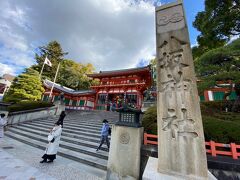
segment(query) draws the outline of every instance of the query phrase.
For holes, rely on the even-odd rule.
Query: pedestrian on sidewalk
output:
[[[64,111],[63,110],[59,118],[59,119],[55,124],[55,125],[51,131],[50,132],[48,136],[48,142],[49,142],[46,148],[45,153],[42,157],[42,158],[44,160],[40,161],[40,163],[44,163],[45,162],[50,163],[54,161],[55,158],[56,160],[56,156],[59,146],[61,135],[62,130],[63,126],[63,122],[64,118],[66,115]]]
[[[105,118],[103,121],[103,125],[101,131],[101,137],[100,144],[96,150],[97,151],[101,148],[102,144],[106,141],[108,149],[109,151],[110,142],[109,144],[108,134],[109,136],[109,131],[110,127],[107,120]]]
[[[5,119],[5,115],[6,114],[2,113],[0,115],[0,139],[3,138],[4,134],[4,127],[7,123],[7,120]]]

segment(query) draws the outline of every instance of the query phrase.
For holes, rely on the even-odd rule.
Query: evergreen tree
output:
[[[44,88],[42,87],[42,83],[40,79],[39,78],[39,73],[36,71],[30,68],[27,68],[25,72],[21,74],[17,77],[14,80],[8,92],[5,94],[4,99],[5,102],[16,102],[23,101],[27,100],[34,101],[40,100],[43,92],[44,92]]]
[[[68,54],[64,52],[63,51],[60,44],[56,41],[50,41],[46,46],[42,46],[38,48],[38,53],[35,54],[35,57],[37,64],[31,67],[40,73],[42,67],[45,59],[46,57],[46,55],[51,62],[52,63],[52,67],[45,65],[44,68],[42,75],[42,77],[47,77],[51,80],[53,81],[54,79],[58,64],[60,62],[63,60],[64,60],[64,55]]]
[[[99,83],[95,80],[93,80],[87,77],[87,74],[89,74],[93,73],[94,68],[92,64],[89,63],[85,65],[74,61],[65,59],[64,56],[68,53],[64,53],[62,49],[60,44],[56,41],[51,41],[53,42],[49,42],[46,46],[39,47],[39,51],[40,52],[36,53],[35,57],[37,64],[31,67],[39,72],[40,72],[46,56],[48,56],[48,58],[51,62],[52,63],[52,67],[45,65],[44,68],[42,75],[43,79],[46,78],[52,81],[54,80],[55,74],[57,70],[58,63],[61,62],[59,72],[57,77],[56,82],[63,86],[65,86],[76,90],[89,89],[91,85]]]
[[[197,47],[198,51],[205,52],[212,49],[223,46],[230,40],[232,36],[240,35],[240,0],[205,0],[205,10],[198,13],[193,24],[196,29],[201,32],[197,39],[199,46]]]
[[[204,90],[211,88],[215,86],[219,86],[217,82],[219,81],[226,82],[227,85],[229,82],[234,83],[239,83],[240,81],[240,39],[238,39],[226,46],[214,49],[204,54],[194,61],[195,65],[196,73],[198,77],[202,81],[198,83],[198,85],[199,93],[202,94]],[[230,84],[229,89],[232,90],[232,84]]]

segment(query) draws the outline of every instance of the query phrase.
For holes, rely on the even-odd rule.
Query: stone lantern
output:
[[[142,111],[134,108],[132,108],[128,106],[123,106],[125,107],[119,108],[118,107],[117,112],[119,112],[119,119],[117,123],[116,121],[116,125],[132,127],[142,127],[140,121],[140,115],[143,114]]]

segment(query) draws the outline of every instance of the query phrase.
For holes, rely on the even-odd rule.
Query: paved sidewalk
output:
[[[5,136],[4,138],[0,140],[0,180],[61,180],[100,180],[105,178],[106,172],[102,170],[89,166],[58,156],[56,160],[52,163],[48,164],[49,163],[42,163],[44,164],[39,163],[44,152],[44,151],[22,143]]]
[[[1,166],[0,171],[0,179],[9,180],[35,180],[39,179],[44,180],[54,180],[56,179],[52,177],[43,173],[36,168],[29,166],[28,164],[21,160],[17,159],[13,156],[1,149],[0,150],[0,162]]]

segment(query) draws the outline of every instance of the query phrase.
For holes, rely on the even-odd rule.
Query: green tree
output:
[[[229,41],[231,37],[236,35],[240,35],[240,0],[205,0],[205,11],[199,12],[195,18],[195,21],[193,22],[193,26],[198,29],[201,33],[197,38],[200,50],[201,51],[205,52],[212,49],[223,46],[227,42]]]
[[[50,41],[46,46],[42,46],[38,48],[38,53],[35,54],[35,57],[37,64],[32,66],[32,68],[36,70],[40,73],[42,66],[47,55],[48,58],[51,62],[52,63],[52,67],[45,65],[44,68],[42,75],[42,77],[47,77],[51,80],[53,81],[57,69],[58,63],[64,60],[64,55],[68,54],[64,52],[63,51],[60,44],[56,41]]]
[[[39,78],[39,73],[36,71],[30,68],[27,68],[25,72],[21,74],[17,77],[14,80],[9,90],[4,97],[4,101],[9,102],[16,102],[29,100],[32,101],[36,101],[41,99],[41,96],[44,91],[44,88],[42,87],[42,83],[40,79]]]
[[[195,65],[196,73],[200,80],[202,81],[198,83],[198,85],[199,93],[202,94],[204,90],[215,86],[219,86],[217,82],[220,81],[226,81],[227,83],[232,82],[232,83],[236,83],[240,82],[240,39],[238,39],[226,46],[214,49],[204,54],[197,59],[195,61]],[[230,83],[229,89],[232,90],[232,86]]]
[[[194,46],[193,48],[192,46],[192,52],[194,62],[197,58],[199,58],[203,53],[204,55],[204,49],[198,46]]]
[[[78,63],[72,60],[63,60],[60,67],[59,74],[56,82],[62,85],[76,90],[80,90],[89,89],[91,85],[93,85],[97,83],[95,80],[90,79],[87,75],[93,73],[94,68],[92,64],[89,63],[85,65],[80,63]]]
[[[46,56],[48,56],[48,58],[51,62],[52,63],[52,67],[45,65],[43,70],[42,77],[45,78],[49,79],[53,82],[57,68],[59,62],[61,62],[59,71],[56,82],[64,86],[77,90],[88,89],[91,85],[98,84],[98,82],[87,77],[87,74],[89,74],[93,73],[94,68],[92,64],[88,64],[84,65],[71,60],[64,59],[64,55],[68,54],[64,52],[63,51],[60,44],[56,41],[51,41],[45,46],[39,47],[38,49],[38,53],[36,53],[35,57],[37,64],[31,67],[39,72],[40,72]]]

